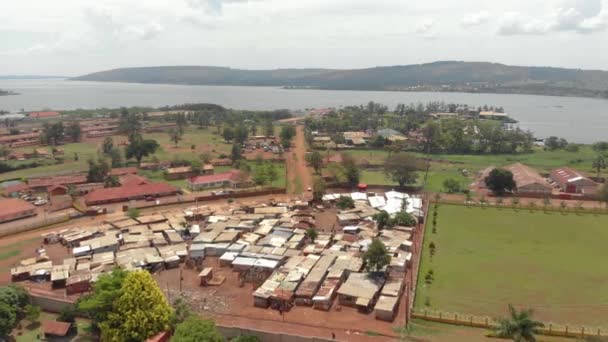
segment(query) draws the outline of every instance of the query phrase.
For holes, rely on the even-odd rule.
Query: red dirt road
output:
[[[294,145],[290,150],[286,152],[287,184],[288,190],[288,194],[301,195],[306,194],[308,187],[312,187],[313,180],[312,177],[312,169],[307,166],[306,159],[306,154],[307,150],[303,126],[296,126],[296,135],[294,141]]]

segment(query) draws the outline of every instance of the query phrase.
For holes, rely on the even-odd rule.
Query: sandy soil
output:
[[[312,187],[313,180],[312,177],[312,170],[307,165],[305,157],[307,151],[303,126],[296,126],[296,134],[292,148],[286,152],[285,151],[287,172],[288,192],[289,194],[300,195],[304,195],[307,191],[308,187]]]

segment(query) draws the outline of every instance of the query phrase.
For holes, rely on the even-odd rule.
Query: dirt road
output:
[[[299,195],[306,194],[308,187],[312,187],[313,180],[312,177],[312,170],[307,166],[306,159],[306,154],[307,150],[303,126],[296,126],[296,134],[293,146],[290,150],[286,152],[287,184],[289,194]]]

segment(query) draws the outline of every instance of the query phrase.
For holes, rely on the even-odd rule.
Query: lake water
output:
[[[399,103],[413,103],[435,101],[466,104],[474,106],[488,105],[501,106],[514,118],[519,121],[520,128],[532,130],[538,138],[554,135],[576,142],[589,143],[601,140],[608,140],[608,100],[596,99],[522,95],[451,93],[421,93],[366,91],[295,90],[267,87],[203,86],[88,82],[81,82],[62,80],[0,80],[0,89],[11,90],[21,94],[17,96],[0,96],[0,109],[12,111],[23,109],[27,111],[47,109],[73,109],[80,108],[91,109],[104,107],[113,108],[124,106],[150,106],[154,107],[187,103],[213,103],[236,109],[296,109],[335,107],[364,104],[372,100],[387,105],[392,109]]]

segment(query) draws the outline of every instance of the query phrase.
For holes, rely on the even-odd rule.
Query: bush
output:
[[[340,196],[336,204],[337,204],[338,208],[340,208],[342,210],[354,208],[354,200],[350,197],[344,196]]]
[[[139,209],[135,208],[130,208],[127,213],[127,216],[132,219],[135,219],[139,217],[140,216],[140,212]]]
[[[459,183],[456,179],[450,178],[444,180],[443,185],[444,188],[447,193],[457,193],[461,191],[461,187],[460,182]]]

